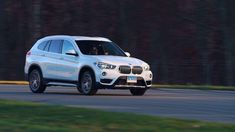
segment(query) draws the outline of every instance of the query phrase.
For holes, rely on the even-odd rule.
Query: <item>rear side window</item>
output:
[[[50,52],[57,53],[61,53],[62,47],[62,42],[64,41],[60,40],[52,40],[50,44],[49,51]]]
[[[52,41],[48,41],[46,47],[45,45],[44,51],[49,51],[50,43]]]
[[[44,50],[45,47],[48,41],[43,41],[43,42],[39,44],[38,49],[43,50]]]

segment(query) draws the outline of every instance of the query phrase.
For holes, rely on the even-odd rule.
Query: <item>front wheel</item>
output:
[[[95,77],[93,73],[94,72],[88,71],[86,71],[82,73],[81,76],[79,83],[80,83],[79,88],[78,87],[79,92],[80,92],[85,95],[92,95],[96,94],[97,90],[96,86],[95,85]]]
[[[140,88],[131,88],[130,91],[132,95],[137,96],[141,96],[145,94],[143,93],[145,93],[147,89],[145,88],[146,89]]]
[[[29,84],[30,90],[34,93],[43,93],[45,91],[46,87],[43,83],[43,78],[41,72],[37,69],[35,69],[31,71],[29,75]]]

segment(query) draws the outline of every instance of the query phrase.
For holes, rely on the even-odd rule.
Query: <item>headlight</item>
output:
[[[144,70],[147,71],[151,70],[150,69],[150,66],[146,65],[145,67],[144,65]]]
[[[114,65],[102,62],[96,62],[98,63],[94,63],[101,69],[115,69],[117,67]]]

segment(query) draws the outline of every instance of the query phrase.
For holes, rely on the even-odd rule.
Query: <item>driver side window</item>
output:
[[[73,50],[74,52],[75,50],[73,46],[72,43],[68,42],[70,41],[64,40],[63,43],[62,54],[66,54],[68,52]]]

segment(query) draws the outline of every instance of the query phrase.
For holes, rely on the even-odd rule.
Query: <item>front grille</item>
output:
[[[133,65],[132,70],[130,66],[120,66],[119,68],[119,72],[123,74],[130,74],[132,72],[134,74],[140,74],[144,71],[143,70],[141,66],[134,66]]]
[[[101,79],[100,81],[103,83],[111,83],[112,79]]]
[[[147,86],[148,85],[151,85],[152,81],[146,81]]]
[[[131,72],[131,67],[129,66],[120,66],[119,68],[119,72],[123,74],[130,74]]]
[[[134,66],[132,69],[132,73],[135,74],[141,74],[143,70],[142,67],[138,66]]]

